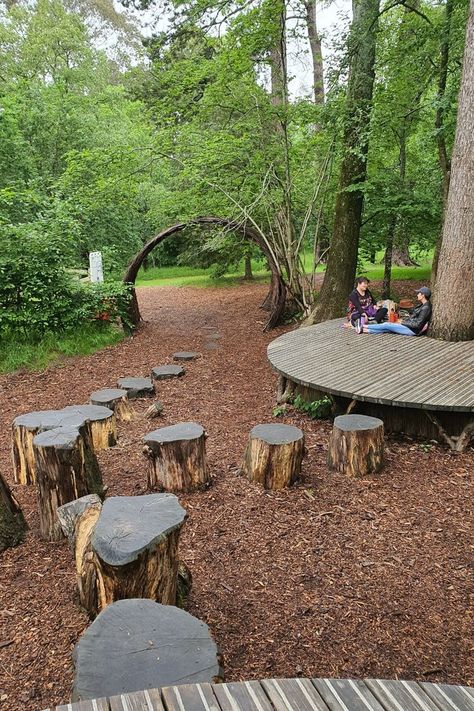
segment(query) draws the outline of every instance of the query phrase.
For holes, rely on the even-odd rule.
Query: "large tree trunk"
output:
[[[450,185],[446,209],[436,282],[434,291],[433,318],[430,334],[436,338],[451,341],[462,341],[474,339],[474,203],[473,199],[474,187],[474,0],[471,0],[467,26],[466,39],[455,140],[452,161]]]
[[[0,473],[0,553],[4,551],[6,548],[15,546],[23,540],[27,525],[21,510],[2,475]]]
[[[323,64],[321,41],[317,28],[316,9],[316,4],[315,0],[304,0],[304,4],[306,16],[306,20],[310,49],[312,58],[313,78],[313,91],[315,104],[323,104],[325,98]]]
[[[318,303],[306,322],[313,323],[340,316],[343,312],[347,297],[353,287],[356,269],[363,202],[363,189],[353,189],[357,184],[361,188],[366,178],[369,124],[371,115],[375,54],[375,42],[379,10],[379,0],[353,0],[353,19],[349,40],[350,63],[346,105],[346,115],[344,135],[344,155],[340,171],[339,190],[336,202],[333,235],[325,278]]]

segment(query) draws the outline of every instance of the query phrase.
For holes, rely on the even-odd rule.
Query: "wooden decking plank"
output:
[[[89,700],[85,700],[73,703],[63,705],[55,707],[55,711],[110,711],[109,700],[106,697],[97,699]]]
[[[368,679],[365,683],[387,711],[439,711],[438,708],[420,686],[417,682],[386,680],[380,680]]]
[[[214,694],[211,684],[205,683],[200,684],[189,684],[162,688],[161,691],[162,700],[165,707],[166,711],[221,711],[218,701]]]
[[[466,687],[443,684],[434,684],[423,681],[420,685],[426,693],[437,705],[443,711],[474,711],[474,691]]]
[[[383,707],[375,697],[363,681],[357,680],[329,679],[312,679],[312,682],[324,700],[331,711],[372,711],[384,711]]]
[[[222,711],[273,711],[273,707],[263,689],[259,681],[248,681],[246,682],[233,682],[213,685],[213,690]]]
[[[262,680],[261,684],[273,705],[277,711],[328,711],[328,707],[309,679],[271,679],[267,680]]]
[[[109,698],[110,707],[110,711],[164,711],[164,707],[161,701],[161,697],[160,690],[156,689],[150,689],[142,691],[119,695],[114,696]]]

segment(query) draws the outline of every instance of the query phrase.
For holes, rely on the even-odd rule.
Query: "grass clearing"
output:
[[[80,355],[88,355],[108,346],[116,344],[124,338],[124,332],[118,327],[113,325],[100,323],[86,323],[74,330],[59,335],[52,333],[45,334],[37,343],[25,338],[20,338],[14,333],[3,334],[0,343],[0,373],[7,373],[21,369],[25,369],[30,371],[41,370],[47,366],[56,363],[65,357]]]

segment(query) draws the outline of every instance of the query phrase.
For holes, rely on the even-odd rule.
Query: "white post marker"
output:
[[[90,275],[90,281],[93,283],[101,283],[104,281],[103,272],[102,253],[98,251],[89,253],[89,261],[90,267],[89,271]]]

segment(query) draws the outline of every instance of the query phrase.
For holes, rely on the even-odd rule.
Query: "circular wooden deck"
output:
[[[384,405],[407,408],[454,412],[474,412],[474,342],[449,343],[424,337],[414,338],[392,334],[357,334],[352,330],[342,328],[343,320],[337,319],[287,333],[272,341],[268,347],[268,357],[273,368],[288,379],[300,385],[341,397]]]

